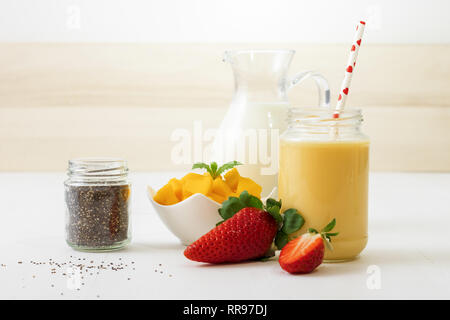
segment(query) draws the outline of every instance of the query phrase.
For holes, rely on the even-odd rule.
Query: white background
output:
[[[276,42],[347,43],[353,27],[361,19],[367,19],[368,24],[365,41],[373,43],[450,43],[450,0],[339,0],[310,0],[306,1],[294,0],[229,0],[225,1],[213,0],[41,0],[0,0],[0,42],[174,42]]]
[[[147,183],[158,188],[172,177],[185,173],[166,172],[132,174],[133,188],[133,240],[126,250],[107,253],[85,253],[72,250],[64,243],[64,189],[61,182],[66,178],[63,173],[0,173],[0,194],[9,200],[2,204],[0,231],[0,299],[245,299],[450,299],[450,260],[448,234],[450,219],[447,197],[450,192],[450,174],[402,173],[372,173],[370,177],[369,198],[369,243],[359,259],[346,263],[323,264],[312,274],[292,276],[282,270],[276,259],[266,262],[252,261],[236,264],[214,265],[201,264],[186,259],[182,253],[184,248],[164,225],[150,205],[145,192]],[[106,270],[91,275],[84,270],[84,283],[78,292],[63,273],[68,271],[67,266],[57,267],[48,265],[49,258],[58,263],[73,262],[87,264],[129,263],[133,261],[135,270],[130,267],[118,271]],[[373,267],[379,270],[379,286],[368,282],[374,274]],[[32,265],[30,260],[47,263],[42,265]]]

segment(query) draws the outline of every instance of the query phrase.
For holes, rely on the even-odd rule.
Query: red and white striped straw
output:
[[[356,61],[361,43],[362,38],[365,26],[365,21],[360,21],[356,28],[356,31],[351,49],[346,68],[345,72],[345,76],[343,81],[341,87],[336,108],[334,115],[334,118],[338,118],[340,113],[344,109],[350,86],[353,73],[355,69]]]

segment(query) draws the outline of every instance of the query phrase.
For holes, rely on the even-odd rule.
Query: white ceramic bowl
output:
[[[171,232],[185,245],[189,245],[216,226],[219,221],[222,220],[218,212],[221,205],[202,194],[195,194],[188,198],[174,205],[162,205],[154,201],[155,192],[149,185],[147,195],[153,207],[162,221]]]

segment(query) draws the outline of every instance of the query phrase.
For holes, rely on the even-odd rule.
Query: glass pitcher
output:
[[[242,51],[225,51],[224,56],[224,61],[230,63],[234,73],[235,87],[231,104],[220,126],[213,145],[212,159],[222,163],[227,161],[238,160],[245,165],[238,167],[242,176],[250,177],[262,186],[262,196],[272,195],[276,196],[273,192],[277,184],[278,162],[278,142],[279,134],[284,131],[289,103],[287,94],[290,89],[307,79],[312,78],[318,87],[319,97],[319,105],[325,107],[329,106],[330,96],[329,85],[325,78],[319,74],[311,71],[301,72],[288,79],[288,69],[295,53],[295,50],[244,50]]]

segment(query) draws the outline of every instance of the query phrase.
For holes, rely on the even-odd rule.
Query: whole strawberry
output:
[[[270,248],[278,229],[277,221],[267,212],[256,208],[248,207],[241,210],[190,245],[183,253],[189,259],[194,261],[212,263],[238,262],[262,257]]]
[[[199,262],[216,263],[237,262],[259,258],[272,254],[271,249],[275,237],[275,244],[279,247],[287,242],[288,234],[295,232],[303,225],[304,220],[295,208],[285,211],[283,216],[280,215],[281,202],[273,199],[268,199],[265,206],[258,198],[245,191],[238,197],[229,197],[218,211],[223,220],[213,229],[186,248],[184,254],[188,259]]]

